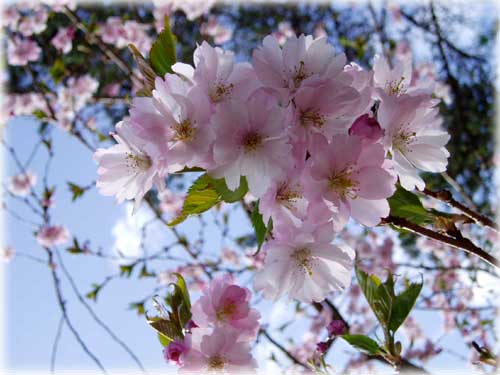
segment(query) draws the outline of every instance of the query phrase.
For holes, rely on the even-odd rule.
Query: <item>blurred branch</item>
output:
[[[270,335],[266,330],[261,328],[259,331],[259,335],[263,335],[264,336],[287,357],[295,364],[300,366],[310,371],[311,370],[309,366],[303,363],[299,360],[284,347],[277,341],[273,338]]]

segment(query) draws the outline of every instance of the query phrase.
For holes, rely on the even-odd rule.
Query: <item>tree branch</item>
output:
[[[474,244],[467,238],[462,237],[458,238],[454,238],[446,235],[435,232],[432,230],[413,223],[403,218],[395,217],[390,215],[382,220],[382,224],[392,224],[396,226],[438,241],[459,249],[463,250],[480,258],[489,264],[498,268],[500,264],[499,260]]]

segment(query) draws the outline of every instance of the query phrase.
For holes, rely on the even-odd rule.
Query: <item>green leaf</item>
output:
[[[148,324],[167,339],[173,342],[177,338],[182,338],[183,336],[182,332],[178,326],[174,323],[165,319],[157,317],[148,318]]]
[[[179,288],[182,294],[183,300],[187,308],[190,309],[191,307],[190,298],[186,283],[183,277],[180,273],[174,273],[174,274],[177,278],[177,282],[176,284]]]
[[[176,38],[170,28],[170,22],[168,16],[165,16],[165,24],[164,29],[158,36],[157,40],[153,44],[150,51],[150,62],[153,69],[159,76],[163,77],[167,73],[173,73],[171,67],[176,61]]]
[[[382,353],[382,351],[377,342],[367,336],[358,334],[352,335],[346,334],[348,335],[342,335],[341,337],[354,347],[370,355],[378,355]]]
[[[160,333],[158,331],[157,335],[159,340],[162,345],[162,346],[167,347],[172,341]]]
[[[130,309],[132,310],[136,310],[138,315],[144,315],[145,313],[145,307],[143,302],[136,302],[134,303],[130,303],[129,308]]]
[[[120,270],[120,275],[123,276],[130,277],[133,270],[133,269],[137,263],[131,263],[133,264],[125,265],[121,265],[119,266]]]
[[[92,285],[93,289],[85,295],[85,297],[94,301],[95,302],[96,302],[98,295],[102,287],[102,285],[97,284],[93,283]]]
[[[89,187],[82,187],[78,185],[71,182],[67,182],[68,186],[72,194],[72,201],[74,201],[79,198],[82,197],[86,190],[87,192],[88,188]]]
[[[251,221],[254,229],[258,247],[258,252],[265,240],[268,231],[264,222],[262,216],[259,211],[259,201],[257,201],[254,207],[253,211],[251,215]]]
[[[73,240],[73,246],[70,247],[66,249],[66,251],[72,254],[79,254],[84,253],[84,251],[80,246],[78,241],[76,237],[74,237]]]
[[[421,291],[423,285],[423,281],[419,283],[412,283],[400,294],[395,298],[392,310],[392,314],[391,319],[389,323],[389,328],[394,332],[401,326],[411,311]]]
[[[48,118],[48,116],[44,111],[39,109],[35,109],[32,113],[32,115],[36,117],[37,119],[42,120],[46,118]]]
[[[242,175],[240,178],[240,184],[238,188],[234,191],[230,190],[227,186],[224,178],[220,179],[213,179],[213,183],[217,192],[221,195],[221,199],[227,203],[231,203],[236,202],[242,199],[248,191],[248,186],[246,178]]]
[[[391,314],[392,304],[392,300],[390,290],[391,287],[382,283],[376,275],[369,275],[356,266],[355,271],[358,283],[367,301],[378,320],[383,326],[387,325]]]
[[[150,272],[147,268],[145,264],[144,264],[140,271],[139,278],[151,277],[155,277],[156,276],[154,272]]]
[[[419,225],[433,222],[433,215],[424,208],[418,196],[404,189],[398,185],[396,191],[392,197],[388,199],[390,207],[390,215],[397,217],[404,218],[414,223]]]
[[[62,60],[61,59],[57,59],[54,63],[52,67],[50,69],[50,74],[56,84],[58,83],[64,78],[65,74],[65,66]]]
[[[129,47],[141,73],[144,78],[144,83],[147,85],[143,88],[149,95],[146,96],[152,96],[152,91],[154,87],[156,76],[155,72],[150,65],[145,59],[137,48],[133,44],[129,44]]]
[[[184,201],[181,215],[169,223],[167,224],[170,226],[174,226],[184,221],[189,215],[200,214],[206,211],[221,201],[220,194],[215,189],[212,178],[206,174],[204,174],[196,180],[188,190],[188,192]]]

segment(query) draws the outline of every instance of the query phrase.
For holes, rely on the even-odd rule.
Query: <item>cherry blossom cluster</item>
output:
[[[396,60],[393,67],[383,56],[375,56],[373,70],[364,70],[355,63],[347,64],[345,55],[336,53],[325,37],[289,36],[282,47],[273,35],[264,38],[262,46],[254,50],[252,63],[236,62],[233,53],[203,42],[194,52],[194,66],[178,62],[172,66],[173,74],[157,77],[152,97],[138,97],[133,100],[129,115],[116,125],[116,146],[96,151],[95,158],[99,165],[97,186],[103,194],[116,196],[117,200],[135,199],[135,210],[144,196],[153,186],[162,191],[167,174],[189,167],[202,167],[214,178],[224,178],[230,191],[238,188],[242,176],[246,177],[250,193],[259,199],[259,209],[265,223],[273,222],[272,239],[265,244],[265,267],[256,275],[254,287],[270,299],[286,295],[305,302],[322,301],[329,292],[343,289],[349,284],[354,255],[352,248],[332,245],[335,234],[342,230],[350,218],[365,226],[373,227],[389,214],[390,208],[387,200],[394,193],[397,181],[407,190],[426,187],[419,171],[445,172],[449,154],[445,147],[450,135],[443,131],[432,84],[414,85],[411,56]]]
[[[182,340],[178,339],[170,343],[164,350],[165,360],[178,366],[186,373],[226,372],[231,373],[249,372],[256,368],[256,363],[250,352],[250,345],[256,338],[258,331],[260,314],[249,306],[251,295],[251,291],[235,284],[231,276],[227,275],[215,278],[203,290],[203,294],[197,302],[192,306],[192,318],[187,327],[188,332]]]

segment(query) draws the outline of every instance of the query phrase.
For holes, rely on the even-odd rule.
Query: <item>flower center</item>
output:
[[[263,138],[259,133],[253,131],[248,133],[244,136],[242,141],[242,145],[247,153],[252,152],[253,152],[262,144]]]
[[[300,124],[305,127],[313,126],[319,128],[323,127],[325,123],[325,120],[324,116],[320,115],[319,112],[311,110],[306,110],[308,111],[301,111],[300,114]]]
[[[301,248],[297,250],[292,254],[291,253],[291,258],[295,260],[296,264],[299,266],[309,274],[311,277],[313,272],[312,267],[312,255],[310,250],[306,248]]]
[[[223,83],[218,83],[209,90],[209,96],[212,101],[212,102],[217,103],[225,99],[232,91],[234,86],[232,83],[228,85],[224,85]]]
[[[329,181],[329,188],[333,190],[343,199],[347,198],[354,199],[357,195],[357,191],[358,185],[352,178],[352,168],[348,167],[339,173],[335,173],[330,176]]]
[[[224,358],[221,356],[217,354],[209,358],[208,362],[208,366],[209,370],[213,370],[216,371],[221,370],[224,368],[225,362]]]
[[[151,160],[148,155],[144,154],[141,154],[127,153],[125,163],[127,168],[131,170],[132,170],[132,172],[146,171],[150,168],[152,164]]]
[[[195,137],[196,133],[196,128],[193,127],[191,122],[190,119],[186,119],[180,123],[177,123],[172,127],[175,132],[175,135],[174,140],[186,142],[191,140]]]
[[[302,82],[304,80],[311,75],[311,74],[306,71],[304,61],[300,61],[298,66],[299,67],[295,66],[294,76],[293,74],[293,81],[296,89],[297,88],[298,88]]]
[[[415,132],[406,131],[402,129],[402,130],[393,136],[392,141],[392,148],[396,150],[398,150],[404,154],[404,153],[409,152],[408,147],[413,141],[416,134]]]
[[[403,81],[405,78],[403,75],[399,80],[391,81],[386,82],[385,89],[385,90],[389,95],[393,95],[398,96],[398,95],[403,93],[406,91],[406,87],[403,85]]]
[[[286,184],[287,183],[283,183],[277,191],[276,200],[282,204],[283,204],[288,207],[295,203],[298,199],[302,198],[302,195],[299,187],[297,186],[296,185],[296,189],[294,189]]]
[[[230,302],[225,304],[219,309],[217,310],[216,314],[217,320],[222,321],[223,321],[228,317],[232,316],[236,310],[236,306],[234,303]]]

